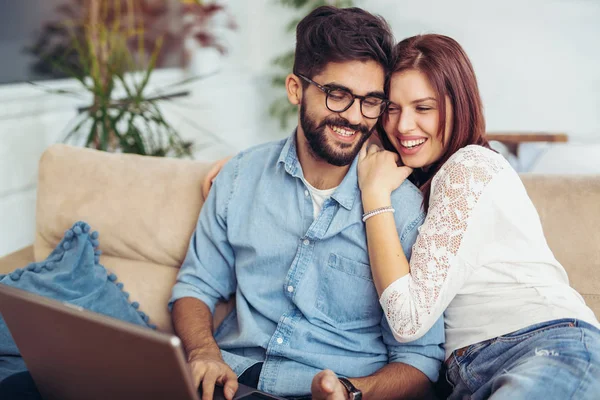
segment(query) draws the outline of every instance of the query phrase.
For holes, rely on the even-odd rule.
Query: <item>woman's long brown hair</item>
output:
[[[426,34],[411,37],[403,40],[394,47],[394,58],[395,62],[391,75],[409,70],[417,70],[425,75],[435,92],[439,109],[439,126],[438,134],[444,141],[444,131],[446,124],[446,102],[444,98],[448,97],[453,111],[452,126],[440,159],[426,169],[415,169],[409,179],[421,189],[424,199],[423,208],[428,211],[432,178],[440,169],[443,164],[458,150],[468,145],[474,144],[489,147],[488,141],[485,137],[485,122],[482,103],[474,71],[471,62],[462,48],[454,39],[443,35],[433,34]],[[384,125],[381,121],[388,117],[384,114],[380,120],[378,127],[379,136],[385,149],[396,152],[383,129]]]

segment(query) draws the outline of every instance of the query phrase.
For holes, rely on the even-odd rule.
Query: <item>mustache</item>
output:
[[[356,125],[351,124],[346,120],[340,117],[329,117],[322,121],[318,127],[319,129],[323,128],[327,125],[334,125],[347,128],[356,131],[362,132],[363,134],[367,134],[370,132],[369,128],[365,126],[360,124]]]

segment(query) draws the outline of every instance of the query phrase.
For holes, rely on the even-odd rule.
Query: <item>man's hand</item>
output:
[[[312,400],[348,400],[348,394],[344,386],[338,379],[337,375],[332,370],[324,370],[314,376],[311,387]]]
[[[220,357],[210,356],[201,353],[197,354],[191,353],[189,359],[189,363],[194,381],[195,387],[199,387],[202,383],[202,400],[212,400],[216,383],[222,385],[226,399],[231,400],[238,389],[237,375],[231,369]]]

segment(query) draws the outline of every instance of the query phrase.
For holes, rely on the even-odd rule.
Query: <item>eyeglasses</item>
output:
[[[354,103],[355,99],[360,99],[360,106],[362,115],[366,118],[375,119],[382,115],[388,105],[388,101],[384,98],[373,95],[361,96],[353,94],[350,90],[341,88],[333,88],[324,86],[317,83],[304,75],[296,74],[301,78],[307,82],[314,85],[324,93],[326,94],[326,107],[333,112],[343,112],[349,109]]]

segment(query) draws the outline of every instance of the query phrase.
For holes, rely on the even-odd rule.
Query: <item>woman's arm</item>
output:
[[[404,253],[398,234],[393,213],[385,212],[371,217],[365,221],[370,262],[374,280],[379,296],[381,296],[384,290],[398,279],[409,274],[409,264]],[[398,154],[383,150],[376,145],[371,145],[360,150],[358,167],[359,185],[361,190],[364,213],[383,207],[391,206],[391,193],[413,172],[409,167],[397,167]],[[394,268],[383,267],[393,265]]]
[[[398,234],[393,213],[388,212],[379,214],[369,218],[365,222],[370,263],[374,281],[378,294],[381,297],[385,289],[399,279],[410,274],[409,263],[404,253]],[[366,212],[391,205],[391,195],[380,195],[363,192],[363,203],[364,211]]]
[[[414,246],[409,266],[404,255],[391,213],[383,213],[367,219],[366,224],[368,246],[373,277],[381,296],[380,301],[396,339],[403,342],[415,340],[424,335],[441,315],[468,278],[473,267],[457,256],[470,222],[470,217],[475,207],[487,205],[479,203],[479,199],[490,181],[504,165],[481,150],[468,148],[463,150],[452,157],[436,175],[432,188],[428,214]],[[365,211],[390,204],[389,184],[396,179],[390,177],[397,173],[398,166],[376,153],[368,153],[359,160],[359,177]]]

